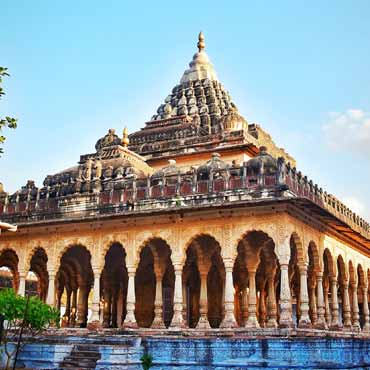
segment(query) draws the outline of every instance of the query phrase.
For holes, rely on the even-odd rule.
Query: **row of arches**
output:
[[[270,327],[285,326],[314,327],[320,329],[369,330],[369,292],[370,270],[366,271],[361,264],[355,265],[352,261],[346,262],[341,255],[334,257],[328,248],[320,255],[315,242],[309,242],[306,259],[299,237],[293,233],[289,241],[290,257],[287,261],[277,258],[274,240],[262,231],[250,231],[238,242],[236,258],[231,260],[222,257],[220,244],[213,236],[206,234],[197,235],[187,247],[185,262],[181,265],[173,264],[171,247],[161,238],[151,238],[141,250],[139,262],[136,268],[126,265],[127,253],[125,246],[117,242],[112,243],[105,255],[102,269],[92,268],[90,251],[83,245],[72,245],[62,254],[57,271],[51,275],[48,271],[48,254],[42,247],[35,250],[30,261],[30,272],[34,275],[32,279],[18,271],[18,256],[13,249],[2,250],[0,257],[0,287],[11,286],[22,294],[36,294],[43,300],[59,308],[62,316],[62,326],[73,327],[86,327],[90,321],[108,328],[130,326],[148,328],[185,327],[201,329],[229,327]]]

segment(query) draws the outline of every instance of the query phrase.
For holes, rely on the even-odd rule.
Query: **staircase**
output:
[[[97,346],[86,344],[88,345],[84,345],[79,344],[74,346],[70,354],[64,358],[62,362],[59,366],[59,369],[64,370],[71,369],[78,370],[76,369],[82,370],[95,369],[97,362],[100,358],[99,348]]]

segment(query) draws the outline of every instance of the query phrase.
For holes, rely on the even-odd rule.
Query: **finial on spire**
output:
[[[129,143],[128,130],[126,126],[123,130],[122,145],[125,147],[127,147]]]
[[[200,53],[204,48],[205,50],[205,40],[204,35],[201,31],[198,36],[198,41],[197,46]]]

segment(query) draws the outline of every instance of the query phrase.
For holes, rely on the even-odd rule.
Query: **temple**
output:
[[[46,177],[41,187],[30,180],[17,192],[9,194],[0,187],[0,220],[18,226],[17,232],[11,233],[5,225],[0,237],[1,284],[12,287],[20,294],[37,294],[42,300],[61,309],[61,328],[121,328],[139,331],[145,328],[166,332],[172,330],[207,333],[214,329],[249,333],[255,329],[259,333],[273,329],[309,329],[319,333],[347,332],[365,335],[369,334],[370,225],[333,196],[298,171],[295,159],[276,144],[260,125],[248,123],[219,79],[205,49],[205,40],[201,32],[197,45],[198,49],[180,80],[142,129],[129,135],[126,128],[121,135],[112,129],[97,141],[93,153],[81,155],[76,165]]]

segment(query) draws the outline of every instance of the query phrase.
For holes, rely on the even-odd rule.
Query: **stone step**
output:
[[[100,359],[100,355],[98,347],[89,345],[81,345],[79,344],[74,346],[70,354],[65,357],[61,363],[60,366],[61,369],[75,370],[80,369],[95,369],[97,361]]]
[[[84,362],[72,360],[64,360],[62,364],[63,367],[82,367],[95,368],[96,364],[96,361],[90,362]]]
[[[85,351],[77,351],[79,352],[74,352],[69,355],[78,358],[86,358],[99,359],[100,357],[100,356],[99,352]]]

